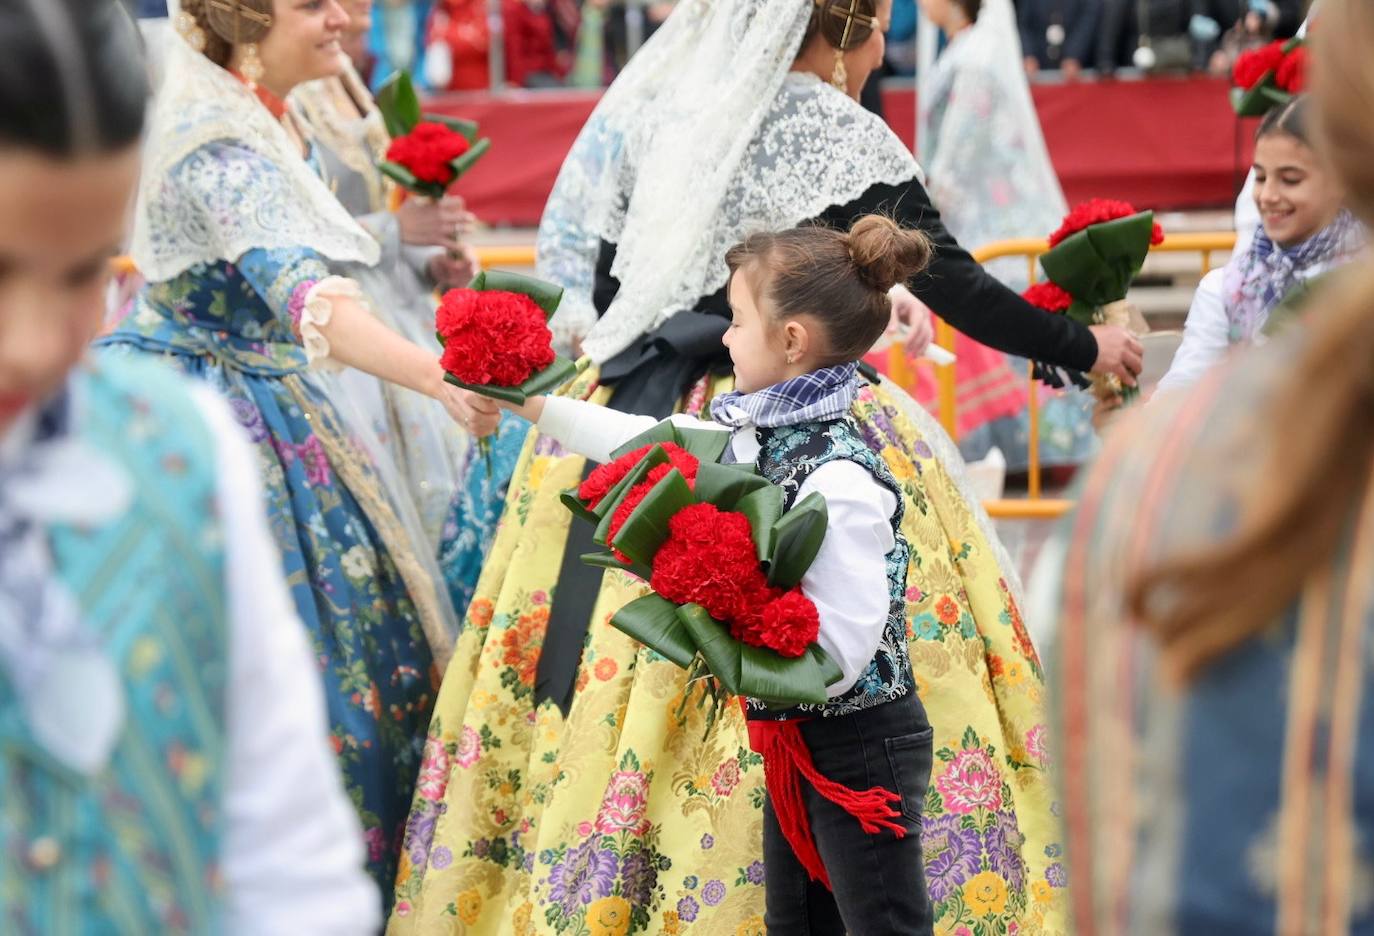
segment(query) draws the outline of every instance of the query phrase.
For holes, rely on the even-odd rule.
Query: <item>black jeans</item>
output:
[[[810,879],[783,834],[770,803],[765,803],[764,843],[767,931],[778,936],[900,936],[932,933],[931,907],[926,892],[920,840],[920,817],[932,767],[932,730],[914,691],[905,698],[846,716],[810,719],[800,727],[819,773],[856,791],[879,785],[901,795],[901,823],[908,832],[902,839],[889,831],[866,835],[852,815],[820,796],[803,777],[803,796],[816,845],[831,881],[833,891]]]

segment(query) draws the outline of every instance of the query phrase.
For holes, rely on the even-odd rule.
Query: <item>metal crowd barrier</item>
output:
[[[1071,501],[1043,498],[1039,443],[1040,387],[1028,372],[1029,414],[1028,437],[1028,499],[989,501],[986,506],[991,516],[1002,519],[1052,519],[1061,515],[1073,506]],[[1213,269],[1212,254],[1233,249],[1236,237],[1233,231],[1167,235],[1162,243],[1151,248],[1152,253],[1170,253],[1193,252],[1200,254],[1202,275]],[[1025,259],[1031,283],[1042,279],[1038,270],[1038,258],[1049,250],[1045,239],[1015,239],[989,244],[972,251],[973,258],[982,263],[1008,257],[1021,257]],[[957,441],[957,409],[954,365],[936,365],[935,369],[938,388],[938,417],[947,432]],[[891,348],[890,370],[896,382],[909,386],[913,385],[910,368],[900,345]],[[954,329],[937,317],[935,343],[952,350],[954,345]]]

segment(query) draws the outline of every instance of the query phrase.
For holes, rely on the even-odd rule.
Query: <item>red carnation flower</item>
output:
[[[653,590],[666,599],[678,604],[698,603],[717,621],[729,623],[750,608],[749,600],[765,585],[748,519],[741,513],[721,511],[710,503],[698,503],[680,511],[669,520],[669,536],[655,555],[650,583]]]
[[[1299,45],[1288,54],[1277,67],[1275,74],[1275,84],[1282,90],[1290,94],[1299,94],[1303,92],[1306,86],[1306,79],[1308,60],[1306,46]]]
[[[386,152],[386,159],[404,167],[420,181],[447,186],[453,181],[455,174],[451,162],[469,151],[470,144],[466,137],[441,123],[421,121],[408,133],[393,139]]]
[[[445,293],[436,314],[436,328],[446,345],[440,363],[446,371],[465,383],[477,385],[518,386],[534,373],[551,365],[556,357],[544,312],[532,299],[522,294],[496,290],[455,289]]]
[[[699,462],[695,457],[675,445],[669,444],[665,449],[672,448],[668,453],[670,460],[649,470],[644,480],[632,487],[616,507],[608,532],[608,541],[612,543],[632,513],[659,482],[675,468],[683,474],[689,488],[693,488]],[[629,562],[630,558],[619,550],[612,547],[613,554],[622,561]]]
[[[1066,291],[1053,282],[1046,281],[1034,284],[1022,293],[1022,297],[1030,304],[1045,311],[1053,313],[1063,313],[1072,305],[1073,297]]]
[[[1265,46],[1247,51],[1238,56],[1233,68],[1233,81],[1235,86],[1248,91],[1257,85],[1267,73],[1276,69],[1284,58],[1282,41],[1275,41]]]
[[[1132,216],[1139,213],[1135,207],[1126,201],[1108,199],[1091,199],[1074,207],[1064,219],[1061,225],[1049,238],[1049,246],[1053,248],[1072,235],[1093,225]],[[1163,229],[1156,223],[1152,227],[1151,244],[1156,245],[1163,241]]]
[[[655,446],[651,445],[643,446],[593,470],[578,488],[577,497],[590,509],[594,509],[612,488],[622,480],[648,453]],[[669,458],[669,464],[681,471],[690,486],[694,484],[699,464],[698,459],[674,443],[664,443],[662,447]],[[658,477],[663,477],[668,472],[664,470]]]
[[[762,614],[762,643],[785,657],[797,657],[805,653],[808,646],[816,640],[819,628],[818,612],[813,602],[805,596],[799,588],[794,588],[765,605]]]

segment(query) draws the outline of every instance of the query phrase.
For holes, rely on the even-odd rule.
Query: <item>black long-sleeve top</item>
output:
[[[935,248],[930,266],[907,285],[914,294],[954,327],[991,348],[1076,371],[1089,371],[1097,359],[1097,342],[1087,328],[1067,318],[1036,309],[985,271],[947,231],[923,186],[915,180],[899,185],[876,184],[850,204],[829,207],[817,220],[836,229],[847,229],[864,214],[879,213],[893,217],[901,226],[922,229]],[[665,417],[688,384],[707,370],[728,371],[730,362],[719,342],[730,316],[725,287],[698,301],[693,314],[679,314],[602,367],[602,380],[618,385],[611,405],[621,410]],[[620,287],[610,272],[616,245],[603,241],[598,260],[593,298],[597,311],[604,313]]]

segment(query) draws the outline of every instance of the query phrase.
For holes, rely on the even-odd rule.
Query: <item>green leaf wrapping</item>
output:
[[[695,502],[692,490],[681,472],[674,467],[661,479],[630,514],[610,544],[635,562],[651,566],[654,557],[669,535],[669,521],[679,511]]]
[[[768,578],[769,584],[779,588],[790,589],[798,585],[819,552],[826,532],[828,516],[825,498],[817,492],[813,492],[786,512],[774,526],[774,539],[769,557]]]
[[[723,510],[733,510],[738,502],[745,496],[768,485],[767,480],[755,473],[751,466],[728,466],[703,461],[699,466],[695,486],[698,501],[711,503]]]
[[[651,594],[634,600],[625,606],[612,617],[612,625],[684,669],[689,666],[696,655],[697,645],[679,614],[676,605],[656,595]]]
[[[607,545],[609,530],[617,506],[633,487],[644,481],[648,473],[654,468],[669,461],[668,455],[661,445],[656,445],[619,481],[611,488],[594,510],[600,519],[592,540],[599,545]]]
[[[824,685],[828,687],[839,681],[843,676],[843,672],[838,663],[830,657],[818,643],[813,643],[808,648],[807,654],[817,663]]]
[[[423,114],[422,120],[440,124],[461,135],[471,144],[476,141],[479,130],[479,126],[476,121],[444,115],[430,114]]]
[[[375,98],[376,103],[385,123],[388,134],[394,138],[409,133],[422,118],[419,100],[409,73],[403,70],[391,75],[379,88]]]
[[[783,514],[783,496],[781,488],[766,482],[765,485],[741,497],[732,509],[744,515],[749,521],[760,562],[765,561],[772,551],[776,525]]]
[[[818,663],[807,654],[794,658],[785,658],[770,650],[744,645],[741,656],[741,695],[767,702],[798,703],[823,703],[827,700],[826,688]]]
[[[1049,279],[1070,293],[1077,300],[1092,306],[1101,306],[1124,298],[1131,282],[1139,271],[1148,252],[1153,226],[1153,212],[1145,211],[1132,216],[1093,225],[1068,237],[1041,258],[1041,263]]]
[[[469,384],[447,373],[444,378],[446,382],[481,395],[523,406],[529,397],[543,395],[551,392],[575,377],[578,372],[577,366],[566,358],[558,356],[552,364],[534,374],[520,385],[513,387],[503,387],[492,384]]]
[[[600,517],[590,509],[586,507],[577,495],[577,487],[563,491],[560,495],[560,502],[577,518],[595,524],[599,523]]]
[[[489,290],[510,292],[528,296],[543,310],[547,319],[551,318],[559,306],[564,291],[561,286],[539,279],[521,274],[498,270],[485,270],[478,273],[468,284],[469,289],[481,291]]]
[[[717,462],[729,441],[730,433],[726,431],[705,429],[696,429],[679,426],[665,419],[612,451],[612,458],[619,458],[646,445],[668,443],[675,444],[695,457],[704,465]]]
[[[637,435],[611,452],[611,460],[617,459],[647,445],[652,445],[679,442],[674,426],[666,420],[656,424],[644,432]]]
[[[732,638],[726,628],[716,621],[699,605],[691,603],[677,607],[677,613],[712,673],[731,694],[741,695],[741,661],[744,645]]]
[[[553,363],[532,375],[518,386],[504,387],[491,384],[472,384],[464,382],[446,372],[445,382],[491,398],[522,406],[530,397],[549,393],[571,380],[579,372],[575,363],[561,356],[556,356]],[[503,291],[526,295],[543,311],[546,321],[557,311],[563,294],[563,288],[546,281],[520,274],[494,270],[479,272],[470,282],[467,288],[479,291]]]
[[[1279,88],[1275,82],[1276,70],[1269,70],[1249,89],[1231,88],[1231,100],[1234,111],[1240,117],[1260,117],[1275,107],[1284,105],[1292,99],[1292,95]]]
[[[697,429],[679,426],[673,426],[679,446],[694,456],[703,464],[716,464],[730,441],[731,433],[723,430]]]
[[[625,572],[635,576],[646,582],[651,578],[651,570],[644,566],[634,563],[626,563],[609,552],[584,553],[578,558],[585,564],[610,570],[616,570]]]
[[[432,198],[442,197],[444,189],[438,184],[421,181],[407,169],[399,164],[388,161],[383,161],[378,164],[380,172],[390,178],[403,188],[421,195]]]
[[[463,176],[490,148],[490,139],[483,138],[475,143],[462,155],[449,162],[454,172],[454,181]]]

